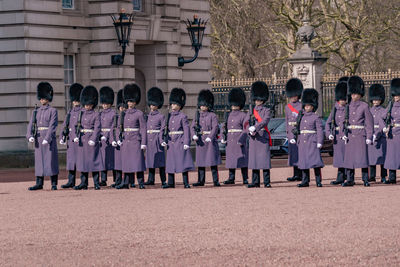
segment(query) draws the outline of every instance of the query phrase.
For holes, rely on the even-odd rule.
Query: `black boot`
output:
[[[343,187],[350,187],[355,185],[354,178],[355,170],[353,169],[346,169],[347,181],[342,184]]]
[[[369,181],[369,173],[368,168],[362,168],[362,179],[364,183],[365,188],[366,187],[369,187],[370,185],[368,181]]]
[[[100,176],[99,172],[92,172],[93,179],[94,185],[94,189],[96,190],[100,190],[99,176]]]
[[[243,181],[243,184],[246,185],[248,184],[248,169],[246,166],[245,168],[241,168],[241,172]]]
[[[205,182],[205,167],[198,167],[198,182],[197,182],[192,185],[196,187],[199,186],[204,186]]]
[[[120,184],[115,186],[116,189],[129,189],[129,185],[131,178],[131,173],[124,173],[124,177],[123,182],[122,180]]]
[[[103,170],[105,171],[101,171],[101,180],[99,184],[101,186],[107,186],[107,170]]]
[[[309,169],[300,170],[302,171],[302,182],[296,186],[300,187],[309,187],[310,174],[310,170]]]
[[[229,176],[228,180],[226,180],[225,179],[224,184],[235,184],[235,173],[236,169],[229,169]]]
[[[28,190],[32,191],[39,190],[43,189],[43,183],[44,177],[40,176],[37,176],[36,179],[36,184],[33,186],[28,188]]]
[[[269,188],[271,188],[270,179],[270,170],[268,169],[264,169],[263,172],[264,183],[264,187]]]
[[[115,184],[116,180],[116,175],[117,171],[116,170],[112,170],[113,176],[113,181]]]
[[[371,182],[376,182],[376,165],[371,165],[369,168],[370,172],[370,176],[368,181]]]
[[[211,166],[212,178],[213,176],[213,182],[214,186],[215,186],[219,187],[220,185],[219,181],[218,166]]]
[[[155,183],[155,175],[156,171],[155,168],[149,168],[148,171],[148,178],[147,182],[143,183],[146,185],[154,185]]]
[[[252,172],[252,183],[247,185],[248,188],[251,188],[260,187],[260,170],[258,169],[253,169]]]
[[[139,186],[139,189],[145,189],[144,180],[144,172],[137,172],[137,178]]]
[[[162,186],[166,185],[166,172],[165,167],[160,167],[159,169],[159,173],[161,181]]]
[[[183,179],[184,188],[190,188],[189,181],[189,179],[188,172],[184,172],[182,173]]]
[[[88,174],[89,176],[88,172],[81,172],[81,183],[77,186],[74,187],[74,190],[87,190],[88,188]]]
[[[380,165],[381,171],[381,181],[383,184],[385,180],[386,182],[386,178],[388,174],[387,171],[388,170],[384,168],[384,165]]]
[[[385,181],[385,184],[396,184],[396,170],[389,170],[389,179]]]
[[[131,188],[135,188],[136,187],[135,184],[135,173],[130,173],[129,176],[129,183]]]
[[[345,169],[343,168],[338,168],[337,178],[336,181],[331,181],[330,185],[338,185],[344,183]]]
[[[122,183],[122,171],[118,170],[115,170],[115,183],[110,186],[114,188],[117,186]]]
[[[62,185],[61,187],[65,189],[68,188],[73,188],[75,186],[76,174],[76,170],[70,170],[68,173],[68,180],[67,184]]]
[[[168,173],[168,184],[163,185],[162,188],[166,189],[169,188],[175,188],[175,174],[173,173]]]
[[[322,187],[322,179],[321,168],[314,168],[314,171],[316,182],[317,187]]]
[[[57,190],[58,179],[58,175],[55,175],[50,177],[51,183],[51,190]]]
[[[297,166],[293,166],[293,176],[286,179],[289,181],[302,181],[301,174],[302,176],[302,173],[300,169],[299,170]]]

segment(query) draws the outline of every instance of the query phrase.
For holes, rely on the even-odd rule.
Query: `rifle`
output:
[[[200,119],[200,114],[199,109],[197,109],[195,119],[195,123],[194,128],[195,134],[199,137],[201,133]]]
[[[252,103],[250,103],[249,106],[250,115],[249,120],[249,126],[254,126],[256,122],[256,120],[254,114],[254,107]]]
[[[116,141],[116,133],[118,126],[118,107],[116,107],[116,111],[114,117],[113,133],[113,140]]]
[[[125,111],[122,111],[121,114],[120,129],[119,136],[119,140],[122,142],[124,139],[124,123]]]
[[[81,137],[81,133],[82,125],[81,123],[83,111],[81,110],[78,116],[78,121],[76,126],[75,127],[75,131],[76,137],[80,138],[79,139],[79,141]]]
[[[169,122],[171,114],[168,110],[168,115],[165,122],[165,126],[163,134],[163,141],[167,144],[168,144],[169,132]]]
[[[35,103],[35,108],[33,112],[33,117],[31,129],[31,136],[35,138],[37,137],[37,133],[38,129],[37,124],[37,112],[38,108],[36,104]]]
[[[69,111],[66,118],[66,123],[62,133],[62,140],[64,143],[68,140],[69,136],[69,132],[70,132],[69,128],[71,112]]]
[[[389,103],[389,106],[387,114],[385,120],[385,125],[388,130],[388,132],[386,134],[387,137],[390,138],[389,135],[389,134],[391,130],[392,125],[391,124],[391,116],[393,104],[393,100],[391,99]]]
[[[348,134],[349,130],[348,131],[349,123],[349,104],[347,104],[346,107],[345,113],[344,128],[344,135],[347,139],[348,138]]]
[[[224,120],[225,118],[224,124],[223,139],[225,141],[227,141],[228,129],[228,122],[229,114],[226,110],[226,106],[225,105],[224,116]]]
[[[335,136],[336,121],[335,120],[336,112],[336,108],[334,105],[332,109],[331,125],[330,130],[330,134],[333,136]]]
[[[295,137],[296,142],[300,133],[300,125],[302,118],[304,114],[303,115],[303,110],[300,110],[298,115],[297,118],[296,122],[296,126],[297,127],[293,128],[292,132],[295,136]]]

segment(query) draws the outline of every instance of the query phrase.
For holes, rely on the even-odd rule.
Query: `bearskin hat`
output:
[[[129,101],[134,102],[137,104],[139,104],[141,99],[141,91],[140,87],[136,84],[126,84],[123,90],[123,98],[126,104]]]
[[[53,89],[49,82],[40,82],[37,87],[37,98],[38,100],[42,99],[46,99],[50,102],[52,101],[53,97]]]
[[[70,100],[71,102],[76,101],[78,101],[79,103],[80,99],[81,92],[83,88],[83,86],[82,85],[78,83],[75,83],[71,85],[69,89],[69,94]]]
[[[169,101],[170,104],[177,104],[181,106],[182,109],[185,105],[186,101],[186,94],[184,90],[180,88],[173,88],[170,94]]]
[[[262,81],[255,81],[251,86],[251,100],[253,101],[257,100],[264,101],[264,102],[268,100],[269,96],[269,92],[268,87],[266,83]]]
[[[385,100],[385,89],[382,84],[372,84],[369,89],[369,101],[371,102],[374,100],[381,100],[382,104]]]
[[[297,78],[291,78],[286,84],[285,90],[286,92],[286,96],[290,98],[290,97],[301,96],[303,89],[303,85],[301,81]]]
[[[120,89],[117,94],[117,108],[124,107],[126,108],[126,105],[123,98],[123,89]]]
[[[303,92],[301,100],[303,108],[307,104],[312,105],[314,108],[314,113],[318,108],[318,98],[319,96],[318,91],[312,88],[308,88],[310,89],[305,89]]]
[[[335,88],[335,99],[336,101],[343,100],[347,100],[347,82],[343,81],[342,81],[338,83]]]
[[[157,108],[161,108],[163,106],[164,102],[164,97],[163,93],[160,88],[156,87],[153,87],[149,89],[147,93],[147,102],[148,106],[153,105],[159,107]]]
[[[242,109],[244,108],[246,100],[246,96],[242,88],[237,87],[239,88],[234,88],[230,90],[228,97],[228,100],[229,106],[239,106],[241,110]]]
[[[89,85],[84,88],[81,93],[80,100],[82,106],[87,105],[93,105],[93,109],[98,105],[98,101],[99,95],[97,89],[93,86]]]
[[[114,97],[115,97],[113,89],[107,86],[105,86],[100,89],[100,103],[103,104],[111,104],[111,106],[114,102]]]
[[[359,94],[362,96],[366,95],[365,94],[365,88],[363,80],[358,76],[352,76],[348,79],[347,84],[348,82],[348,94]]]
[[[396,78],[392,79],[390,86],[391,95],[394,96],[399,96],[400,94],[400,78]]]
[[[198,107],[202,106],[206,106],[210,109],[208,110],[212,110],[214,106],[214,97],[213,93],[209,90],[207,89],[203,89],[205,90],[201,90],[198,96],[197,103],[198,103]]]
[[[344,76],[340,78],[339,77],[338,83],[341,82],[347,82],[349,78],[348,76]]]

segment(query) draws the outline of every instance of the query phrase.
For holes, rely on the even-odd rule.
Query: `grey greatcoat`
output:
[[[110,108],[109,109],[103,110],[101,113],[101,136],[102,136],[106,137],[107,141],[101,141],[100,144],[100,151],[101,151],[104,168],[104,170],[114,170],[115,154],[115,149],[112,145],[112,136],[111,138],[112,128],[114,124],[115,112],[115,110]]]
[[[337,103],[335,103],[336,112],[335,119],[335,130],[333,131],[334,135],[333,148],[334,152],[333,161],[333,166],[336,168],[344,168],[345,141],[341,138],[344,136],[345,109],[345,106],[341,106]],[[331,133],[332,118],[333,114],[332,115],[332,111],[326,122],[325,127],[325,134],[327,139]]]
[[[385,160],[386,150],[386,137],[382,130],[385,126],[383,118],[386,115],[385,110],[381,105],[376,107],[370,107],[370,111],[373,117],[374,123],[374,134],[376,137],[376,141],[368,146],[368,153],[369,165],[380,165],[384,164]]]
[[[78,143],[73,142],[75,136],[76,138],[74,125],[78,124],[77,123],[78,117],[80,112],[82,108],[79,106],[77,107],[73,107],[70,111],[69,136],[67,142],[67,149],[66,153],[67,157],[66,164],[66,169],[70,171],[72,171],[76,169],[77,156],[78,147]],[[64,129],[66,125],[66,121],[65,120],[62,126],[62,129]],[[60,138],[62,137],[61,135]]]
[[[384,167],[385,169],[394,170],[400,169],[400,102],[394,102],[392,107],[391,118],[392,128],[391,133],[387,139],[387,146],[386,157]]]
[[[241,111],[235,110],[236,111],[231,111],[228,117],[228,121],[227,125],[228,129],[226,148],[226,168],[230,169],[241,168],[248,168],[248,149],[247,140],[248,136],[246,130],[245,124],[249,122],[246,120],[247,114]]]
[[[165,116],[157,110],[156,111],[152,111],[148,114],[147,125],[147,139],[146,162],[146,168],[156,168],[165,167],[165,155],[164,148],[161,146],[163,133],[165,128]]]

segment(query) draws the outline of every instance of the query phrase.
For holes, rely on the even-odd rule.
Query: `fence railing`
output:
[[[258,80],[266,82],[269,88],[270,93],[270,97],[267,104],[272,110],[275,117],[284,117],[284,108],[287,103],[287,99],[285,95],[285,88],[286,82],[292,77],[278,77],[275,75],[267,78],[235,78],[223,80],[214,80],[209,83],[215,96],[215,104],[214,109],[221,121],[224,117],[224,111],[227,111],[228,107],[228,94],[232,87],[240,87],[245,91],[246,97],[246,110],[247,106],[250,94],[250,87],[252,83]],[[351,76],[345,72],[344,74],[328,74],[324,75],[321,83],[322,87],[322,95],[323,103],[319,104],[322,109],[324,117],[328,116],[334,103],[334,90],[337,83],[338,79],[344,76]],[[389,69],[387,72],[369,72],[356,74],[364,80],[366,93],[363,100],[368,101],[368,90],[371,85],[375,83],[380,83],[385,87],[386,93],[386,98],[388,101],[389,95],[389,91],[390,81],[394,78],[400,77],[400,71],[393,71]]]

